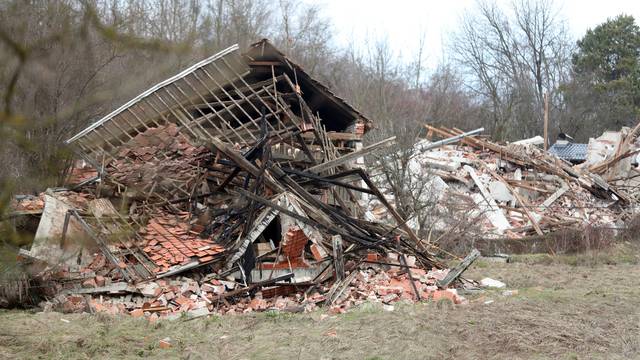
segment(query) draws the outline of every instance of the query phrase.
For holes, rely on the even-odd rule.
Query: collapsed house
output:
[[[466,212],[468,221],[480,226],[477,247],[481,238],[488,239],[525,240],[566,229],[583,229],[587,226],[609,230],[612,235],[634,216],[640,194],[638,176],[640,172],[636,158],[640,151],[639,124],[634,129],[624,128],[617,132],[607,131],[602,136],[590,139],[581,151],[581,161],[570,162],[577,157],[567,152],[545,151],[535,146],[539,142],[534,138],[503,145],[475,136],[464,136],[457,145],[447,145],[423,151],[433,141],[425,139],[416,144],[409,166],[417,168],[412,174],[418,174],[433,184],[434,210],[455,202],[458,212]],[[375,221],[393,221],[390,215],[374,198],[368,205],[370,218]],[[448,138],[463,134],[460,130],[427,125],[428,137]],[[457,226],[446,216],[434,223],[436,230],[446,233]],[[394,204],[393,189],[381,186],[381,192]],[[507,241],[490,250],[497,252],[511,252]]]
[[[454,268],[448,269],[431,253],[439,248],[415,234],[420,230],[411,218],[403,218],[395,208],[394,193],[381,181],[374,181],[362,167],[364,156],[394,144],[395,137],[364,147],[361,138],[374,126],[371,121],[314,79],[265,39],[243,53],[235,45],[159,83],[66,141],[80,159],[72,172],[74,189],[50,189],[38,196],[22,196],[14,201],[12,216],[26,218],[24,228],[34,233],[32,245],[20,250],[21,259],[36,275],[48,301],[42,305],[68,311],[123,313],[154,319],[207,315],[269,310],[306,311],[325,304],[337,313],[366,301],[392,302],[447,298],[457,303],[465,302],[454,288],[473,284],[459,276],[480,253],[474,250]],[[576,165],[535,147],[540,137],[504,145],[455,129],[427,126],[428,138],[418,143],[409,165],[434,191],[437,208],[455,200],[458,210],[482,228],[482,237],[520,239],[584,225],[618,227],[632,215],[639,196],[637,180],[638,126],[590,139],[583,163]],[[443,233],[458,226],[445,215],[432,224]],[[28,285],[16,283],[17,294],[28,293]]]
[[[25,261],[42,264],[47,283],[52,285],[50,306],[61,306],[65,311],[81,310],[117,312],[153,318],[178,316],[185,311],[197,317],[211,312],[228,313],[270,309],[309,309],[323,302],[339,312],[354,304],[378,299],[388,303],[404,299],[414,301],[443,296],[460,303],[463,299],[450,287],[465,281],[458,276],[479,253],[473,253],[464,266],[450,272],[428,251],[429,245],[416,236],[359,165],[364,155],[393,143],[393,138],[363,148],[362,137],[372,126],[372,122],[322,85],[264,39],[242,53],[235,45],[159,83],[69,139],[66,143],[95,170],[73,170],[80,182],[73,193],[50,190],[40,198],[26,201],[43,203],[39,227],[31,249],[20,251]],[[364,193],[382,203],[394,221],[389,223],[367,221],[360,201]]]

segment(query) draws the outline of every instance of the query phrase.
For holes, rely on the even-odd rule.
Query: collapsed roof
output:
[[[180,126],[180,132],[192,137],[208,139],[215,137],[232,144],[238,142],[244,145],[257,138],[260,128],[258,122],[263,106],[268,112],[267,117],[270,130],[281,129],[292,126],[302,129],[310,121],[310,117],[316,116],[327,131],[343,131],[357,123],[364,125],[363,131],[371,127],[371,121],[312,77],[270,43],[266,38],[250,46],[246,54],[241,54],[238,45],[234,45],[214,55],[151,87],[117,109],[95,122],[65,142],[75,146],[97,166],[104,156],[110,157],[120,145],[144,131],[161,123],[171,122]],[[298,97],[305,101],[295,105]],[[277,99],[277,94],[288,95]]]

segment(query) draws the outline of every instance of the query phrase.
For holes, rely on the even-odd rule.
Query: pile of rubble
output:
[[[576,164],[537,147],[539,138],[529,139],[505,145],[501,145],[476,136],[464,136],[459,145],[447,145],[424,151],[433,141],[423,140],[415,145],[415,152],[409,163],[413,173],[426,178],[432,190],[433,200],[438,207],[449,206],[454,198],[460,208],[467,208],[470,221],[480,224],[484,237],[520,239],[532,235],[541,235],[564,228],[579,228],[586,225],[612,229],[622,228],[625,222],[634,214],[639,197],[636,154],[640,151],[638,128],[632,129],[624,128],[619,132],[609,132],[583,146],[586,150],[585,158]],[[369,216],[378,221],[392,221],[393,217],[374,200],[369,203]],[[428,125],[428,138],[437,137],[449,138],[461,135],[462,131]],[[452,226],[443,219],[438,222],[440,231],[445,231]],[[392,200],[394,193],[389,189],[382,190]]]
[[[393,266],[383,266],[374,261],[367,266],[352,266],[347,286],[339,289],[321,285],[314,289],[309,287],[283,283],[272,286],[262,286],[254,292],[248,292],[245,287],[233,280],[210,279],[194,276],[178,276],[136,284],[113,282],[112,277],[99,275],[95,272],[85,271],[85,276],[93,276],[82,281],[82,287],[58,291],[52,299],[42,306],[46,309],[54,309],[66,312],[102,312],[112,314],[129,314],[135,317],[147,316],[150,321],[161,318],[176,319],[184,316],[195,317],[211,314],[219,315],[256,312],[273,310],[291,312],[313,311],[320,306],[327,305],[330,313],[345,313],[349,308],[368,302],[380,302],[391,307],[394,302],[436,301],[446,299],[458,305],[468,302],[454,288],[440,289],[438,282],[444,279],[449,270],[425,270],[410,266],[410,276],[400,264]],[[103,296],[89,297],[85,295],[97,293]],[[69,279],[71,274],[66,273],[59,276]],[[97,263],[105,260],[97,256]],[[385,261],[394,261],[386,257]],[[412,286],[410,277],[414,278]]]
[[[23,260],[38,269],[38,277],[48,285],[48,306],[68,311],[123,313],[150,318],[224,314],[273,309],[305,312],[323,303],[337,313],[365,301],[397,302],[447,298],[458,304],[465,301],[454,289],[467,282],[459,275],[480,254],[475,252],[450,271],[433,255],[358,165],[364,155],[393,143],[393,138],[363,148],[361,138],[372,126],[369,120],[312,78],[264,39],[242,54],[235,45],[154,86],[66,142],[98,171],[94,178],[86,179],[87,170],[74,172],[83,176],[74,192],[48,191],[42,198],[39,226],[31,249],[19,252]],[[393,219],[391,223],[365,221],[366,208],[361,205],[363,194],[376,199]]]

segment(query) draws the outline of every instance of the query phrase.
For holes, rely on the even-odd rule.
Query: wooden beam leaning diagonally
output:
[[[446,288],[466,270],[481,254],[477,249],[473,249],[459,264],[452,268],[442,280],[437,281],[437,286],[441,288]]]
[[[489,220],[500,233],[512,227],[502,211],[500,210],[495,201],[483,184],[473,168],[466,164],[463,168],[470,176],[478,188],[486,205],[489,210],[486,215]]]
[[[314,166],[308,169],[309,172],[313,172],[317,173],[334,168],[341,165],[370,153],[377,150],[393,145],[396,141],[396,136],[394,136],[381,141],[363,148],[359,150],[345,155],[335,159]]]
[[[551,205],[565,193],[570,189],[568,184],[564,181],[562,181],[562,184],[560,188],[546,199],[543,203],[542,205],[543,211]]]
[[[529,210],[529,205],[509,183],[501,176],[494,171],[489,170],[491,175],[499,181],[503,183],[512,194],[515,198],[520,204],[525,214],[531,222],[533,227],[538,235],[542,235],[544,234],[539,225],[537,220]]]
[[[216,137],[209,139],[203,139],[210,142],[215,148],[219,150],[227,156],[233,161],[240,167],[254,176],[257,177],[259,176],[260,170],[236,151]],[[280,193],[285,191],[284,187],[277,183],[267,174],[264,178],[266,185],[276,192]]]
[[[387,209],[396,221],[398,226],[407,233],[411,240],[415,242],[419,246],[424,246],[422,242],[408,225],[406,220],[402,218],[402,217],[379,190],[365,172],[360,170],[359,173],[363,180],[369,188],[373,191],[375,195]]]

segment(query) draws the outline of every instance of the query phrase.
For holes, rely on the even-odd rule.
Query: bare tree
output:
[[[550,0],[519,0],[513,3],[509,13],[502,10],[494,2],[478,1],[476,10],[465,14],[460,31],[453,35],[450,46],[457,62],[463,70],[467,84],[488,109],[489,116],[485,121],[496,137],[504,139],[538,134],[541,127],[543,110],[543,98],[545,92],[555,94],[558,87],[568,75],[570,41],[563,20],[559,18],[557,11]],[[562,99],[558,96],[553,98],[557,109]]]
[[[200,38],[205,49],[218,50],[235,43],[245,47],[263,37],[270,37],[273,33],[273,5],[265,0],[207,0],[204,7],[200,29]]]
[[[330,63],[334,52],[331,46],[332,35],[330,21],[321,15],[321,8],[317,5],[310,5],[294,0],[279,0],[278,16],[276,20],[276,32],[275,43],[303,65],[306,70],[322,77],[328,70],[324,65]]]

